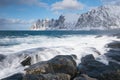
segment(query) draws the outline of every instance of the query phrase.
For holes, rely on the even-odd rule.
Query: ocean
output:
[[[112,35],[114,34],[118,34],[119,32],[119,30],[109,30],[105,31],[95,30],[90,30],[72,31],[64,31],[66,30],[61,31],[57,30],[59,31],[0,31],[0,79],[14,74],[17,73],[22,72],[20,73],[25,73],[24,70],[27,66],[22,66],[21,63],[25,58],[29,56],[32,58],[32,62],[30,63],[34,64],[41,61],[45,61],[50,59],[56,56],[57,55],[76,55],[77,57],[76,61],[78,65],[81,61],[80,62],[81,57],[82,57],[88,54],[93,54],[96,59],[97,60],[104,63],[104,64],[108,64],[108,62],[105,56],[103,55],[109,50],[106,47],[107,44],[114,41],[120,41],[120,39],[115,36]],[[98,52],[101,54],[100,56],[98,53]]]

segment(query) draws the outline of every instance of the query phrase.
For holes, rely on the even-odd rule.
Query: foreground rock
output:
[[[24,66],[26,66],[29,65],[27,66],[31,65],[31,57],[30,56],[26,58],[24,59],[26,60],[24,60],[20,63]]]
[[[2,79],[0,80],[23,80],[23,76],[25,76],[21,73],[16,73],[18,74],[15,74],[9,77]]]
[[[58,73],[54,74],[49,73],[47,74],[41,74],[37,75],[27,74],[24,78],[23,80],[70,80],[71,79],[70,75],[62,73]]]
[[[120,60],[120,42],[116,41],[114,42],[113,42],[107,45],[107,48],[111,48],[110,49],[105,55],[109,58],[115,60],[119,62]]]
[[[49,62],[55,73],[65,73],[71,75],[72,77],[76,75],[77,70],[77,66],[76,63],[73,58],[73,54],[72,56],[64,56],[61,55],[57,56],[50,60]]]
[[[117,71],[113,71],[109,72],[111,71],[107,72],[106,72],[101,75],[99,80],[120,80],[120,71],[119,70]]]
[[[35,74],[33,75],[37,74],[35,75],[42,74],[53,73],[54,72],[48,61],[43,61],[45,62],[40,62],[30,66],[30,67],[25,69],[27,75],[28,74]]]
[[[87,74],[87,75],[92,77],[96,77],[100,76],[100,74],[103,70],[101,69],[105,69],[103,68],[107,66],[106,65],[100,62],[96,61],[93,55],[91,54],[89,55],[88,55],[82,58],[81,61],[81,62],[78,67],[80,73],[82,73]]]
[[[76,80],[97,80],[97,79],[89,77],[89,76],[85,74],[80,74],[82,75],[73,79]]]
[[[40,62],[36,64],[30,66],[29,68],[25,69],[27,75],[28,74],[37,75],[41,74],[56,73],[62,73],[70,75],[72,77],[74,77],[75,76],[77,72],[77,68],[76,63],[73,58],[73,56],[65,55],[59,55],[57,56],[52,59],[48,61]]]
[[[5,55],[1,54],[0,55],[0,62],[2,61],[7,57]]]
[[[112,60],[118,61],[119,63],[120,59],[120,50],[116,50],[112,49],[108,51],[105,55]]]
[[[120,49],[120,42],[118,41],[114,41],[116,42],[113,42],[107,45],[108,48],[112,48],[117,49],[115,48]]]
[[[79,70],[79,75],[82,73],[86,74],[91,77],[93,78],[97,78],[99,80],[110,80],[111,77],[111,80],[116,80],[120,80],[119,78],[120,76],[118,76],[119,74],[118,70],[119,72],[120,69],[120,65],[116,63],[112,62],[109,62],[109,65],[106,65],[100,62],[96,61],[92,54],[90,55],[88,55],[86,56],[81,59],[81,65],[80,63],[78,68]],[[113,72],[114,74],[113,78],[112,76],[109,75],[111,74],[112,75]],[[115,76],[119,77],[116,79],[116,77]]]

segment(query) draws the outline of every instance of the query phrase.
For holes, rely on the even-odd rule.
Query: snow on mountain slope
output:
[[[104,5],[106,6],[102,6],[92,10],[84,14],[81,14],[75,27],[75,29],[107,29],[120,28],[120,6],[116,6]]]

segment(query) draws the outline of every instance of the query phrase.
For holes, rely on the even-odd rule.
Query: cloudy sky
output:
[[[86,12],[92,8],[100,6],[106,4],[113,4],[118,5],[120,4],[120,0],[0,0],[0,30],[14,30],[29,29],[33,22],[34,23],[37,19],[41,19],[50,18],[48,19],[54,18],[58,18],[58,16],[62,14],[72,18],[73,16],[75,19],[75,15],[77,14],[81,14]]]

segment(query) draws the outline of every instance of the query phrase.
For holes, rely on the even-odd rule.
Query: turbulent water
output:
[[[113,36],[111,36],[105,31],[0,31],[0,54],[7,56],[4,59],[0,61],[0,79],[11,75],[20,72],[24,72],[25,67],[24,67],[19,63],[22,61],[28,56],[31,56],[32,58],[32,64],[36,63],[40,61],[45,61],[50,59],[57,55],[68,55],[75,54],[77,57],[76,63],[80,63],[81,56],[82,57],[88,54],[92,54],[95,56],[96,60],[100,61],[106,64],[108,64],[106,57],[102,54],[105,54],[108,48],[106,48],[106,45],[111,42],[115,40],[116,41],[120,41],[117,37]]]

